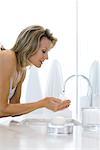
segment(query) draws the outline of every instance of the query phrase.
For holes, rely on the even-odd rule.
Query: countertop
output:
[[[91,132],[91,131],[83,129],[81,126],[74,126],[73,134],[69,134],[61,135],[62,134],[57,135],[49,134],[47,131],[47,125],[45,124],[36,124],[32,126],[32,124],[28,126],[26,122],[26,124],[23,123],[23,119],[25,122],[25,118],[23,118],[19,119],[18,117],[11,118],[13,117],[8,117],[10,118],[6,118],[0,119],[0,150],[100,150],[100,132],[94,131]],[[27,119],[28,121],[28,118]],[[16,122],[17,121],[19,122]]]

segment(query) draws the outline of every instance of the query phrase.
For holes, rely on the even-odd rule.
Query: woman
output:
[[[40,108],[45,107],[53,111],[57,111],[66,108],[70,105],[70,100],[66,100],[62,102],[62,100],[57,98],[51,97],[47,97],[40,100],[36,102],[30,103],[20,103],[21,90],[22,84],[25,78],[26,74],[26,67],[30,65],[33,65],[39,68],[40,68],[43,63],[47,58],[48,60],[48,53],[51,48],[53,48],[57,40],[52,35],[49,31],[48,29],[45,29],[41,26],[30,26],[26,28],[25,28],[19,35],[13,47],[9,50],[4,50],[4,47],[0,52],[0,117],[15,116],[22,115],[28,113],[32,111]]]

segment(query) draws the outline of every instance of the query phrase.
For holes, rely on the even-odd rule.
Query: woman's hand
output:
[[[62,100],[58,98],[50,97],[46,97],[44,100],[44,107],[45,107],[51,110],[57,112],[55,111],[61,110],[65,108],[68,108],[70,105],[71,101],[69,100]]]

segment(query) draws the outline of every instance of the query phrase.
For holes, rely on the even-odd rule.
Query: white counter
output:
[[[12,119],[16,120],[16,118],[11,118],[9,119],[4,119],[3,122],[1,118],[0,125],[0,150],[100,150],[100,133],[93,132],[83,131],[83,129],[79,126],[74,127],[74,129],[73,134],[59,135],[51,135],[47,133],[47,126],[43,125],[39,126],[39,125],[31,127],[32,126],[28,126],[18,123],[11,123],[11,121]]]

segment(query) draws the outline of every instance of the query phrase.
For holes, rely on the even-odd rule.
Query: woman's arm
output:
[[[0,117],[13,116],[17,116],[21,115],[26,114],[34,110],[44,107],[56,112],[56,111],[61,110],[65,108],[69,107],[70,103],[70,100],[66,100],[62,102],[61,100],[53,97],[47,97],[37,102],[32,103],[20,104],[9,104],[1,111],[0,116]]]

